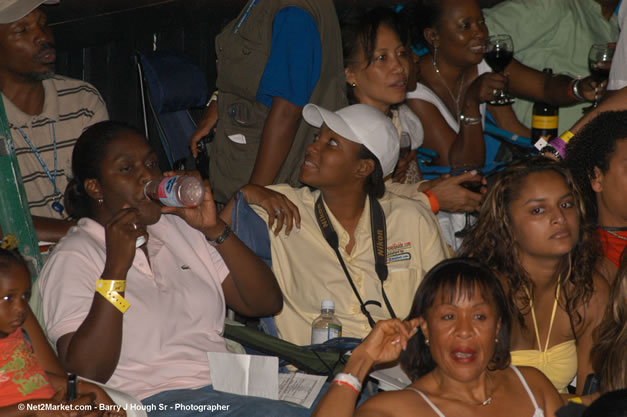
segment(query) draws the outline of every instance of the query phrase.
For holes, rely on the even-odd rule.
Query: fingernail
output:
[[[394,345],[398,344],[400,341],[400,336],[398,336],[398,337],[394,339],[391,343]]]

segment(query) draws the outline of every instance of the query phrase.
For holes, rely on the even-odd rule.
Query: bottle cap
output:
[[[332,300],[323,300],[321,304],[321,308],[324,310],[334,310],[334,301]]]

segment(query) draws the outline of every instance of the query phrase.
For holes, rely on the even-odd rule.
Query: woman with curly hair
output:
[[[568,144],[566,162],[583,194],[589,219],[597,225],[603,251],[608,265],[618,268],[622,252],[627,246],[627,142],[627,111],[603,112],[587,124]]]
[[[577,393],[581,393],[586,376],[591,373],[590,352],[593,343],[592,332],[601,320],[608,297],[608,285],[596,268],[600,255],[600,248],[592,225],[585,221],[585,211],[581,195],[570,174],[561,164],[543,157],[534,157],[512,165],[500,174],[488,194],[480,212],[478,221],[462,247],[463,255],[478,258],[495,271],[507,292],[514,317],[511,340],[512,364],[533,366],[543,371],[560,392],[565,393],[570,381],[577,375]]]

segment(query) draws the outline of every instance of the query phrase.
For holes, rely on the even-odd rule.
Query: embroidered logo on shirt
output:
[[[412,256],[410,252],[409,252],[412,247],[412,242],[400,242],[393,244],[387,248],[387,264],[398,262],[411,260]]]

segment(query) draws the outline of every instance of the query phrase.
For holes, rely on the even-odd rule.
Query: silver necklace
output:
[[[465,401],[463,401],[459,399],[457,401],[470,405],[477,406],[485,406],[489,405],[493,402],[493,398],[491,394],[487,399],[481,402],[477,403],[469,403]],[[435,379],[436,384],[440,385],[440,384],[435,376],[435,375],[432,374],[432,378]],[[488,380],[490,379],[487,375]]]
[[[452,91],[449,87],[441,73],[439,68],[436,63],[435,58],[432,62],[436,73],[442,82],[455,104],[456,115],[455,116],[459,124],[460,113],[461,114],[459,107],[460,103],[461,95],[464,83],[465,73],[466,72],[462,73],[462,76],[456,98]]]

